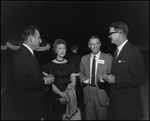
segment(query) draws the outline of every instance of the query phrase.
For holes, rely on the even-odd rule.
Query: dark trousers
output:
[[[58,102],[53,102],[51,108],[50,107],[49,111],[50,109],[49,114],[46,115],[50,115],[47,117],[47,120],[62,120],[63,113],[64,115],[66,111],[66,104],[60,104],[59,100]]]

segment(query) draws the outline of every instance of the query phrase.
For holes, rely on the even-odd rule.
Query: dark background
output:
[[[145,50],[149,53],[149,1],[111,1],[113,2],[107,1],[42,1],[35,0],[31,1],[1,1],[1,45],[5,45],[6,43],[15,33],[22,32],[26,26],[30,25],[34,25],[39,27],[42,38],[43,38],[52,45],[53,41],[59,38],[66,40],[68,45],[68,51],[73,43],[77,43],[79,46],[79,52],[81,56],[86,54],[89,52],[87,44],[89,37],[96,34],[100,37],[102,43],[101,50],[106,53],[109,53],[113,55],[114,50],[116,46],[111,43],[108,37],[109,27],[110,24],[116,21],[122,21],[128,24],[129,29],[129,33],[128,38],[130,42],[136,45],[142,49],[145,54]],[[144,55],[148,61],[149,56]],[[45,53],[43,52],[37,52],[40,53]],[[48,51],[51,52],[51,49]]]
[[[126,23],[129,27],[129,31],[128,40],[132,43],[136,45],[140,48],[144,58],[144,61],[147,72],[148,78],[147,80],[149,81],[149,1],[111,1],[113,2],[105,1],[106,2],[98,1],[54,1],[38,1],[34,0],[32,1],[1,1],[1,45],[6,45],[6,42],[10,40],[15,34],[23,31],[26,26],[33,25],[38,26],[40,29],[41,37],[45,39],[51,46],[55,39],[61,38],[67,41],[68,47],[68,51],[73,43],[77,43],[79,46],[79,53],[81,56],[86,54],[90,52],[87,45],[89,37],[96,34],[100,37],[102,43],[101,50],[106,53],[109,53],[113,55],[114,49],[117,47],[111,43],[108,37],[109,31],[109,25],[116,21],[122,21]],[[1,50],[1,98],[2,96],[1,103],[1,119],[12,119],[14,111],[13,100],[12,102],[13,97],[11,93],[12,79],[10,75],[12,70],[12,63],[13,55],[15,51],[9,48],[6,50]],[[40,65],[44,65],[52,57],[51,49],[48,51],[39,51],[35,53],[37,55]],[[144,90],[146,89],[144,86]]]
[[[110,43],[110,39],[108,37],[109,25],[113,22],[118,21],[122,21],[128,24],[129,28],[129,40],[134,44],[144,47],[148,46],[149,42],[149,1],[120,1],[115,2],[115,1],[110,2],[108,1],[104,2],[100,1],[45,1],[11,1],[13,2],[7,1],[1,1],[1,44],[5,44],[5,43],[13,34],[18,32],[22,32],[25,26],[31,25],[35,25],[40,28],[41,36],[45,39],[51,44],[54,40],[58,38],[62,38],[66,40],[69,44],[73,42],[83,43],[87,44],[88,39],[91,35],[95,34],[99,35],[103,43]]]

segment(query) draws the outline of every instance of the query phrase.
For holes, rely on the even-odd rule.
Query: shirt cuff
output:
[[[43,78],[45,83],[46,85],[46,80],[47,79]]]

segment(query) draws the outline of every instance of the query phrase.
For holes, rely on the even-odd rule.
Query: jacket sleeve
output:
[[[85,78],[84,75],[84,60],[82,56],[80,64],[80,80],[83,80]]]

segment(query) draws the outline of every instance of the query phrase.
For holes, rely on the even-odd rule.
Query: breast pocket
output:
[[[117,66],[117,70],[120,70],[119,73],[126,73],[128,69],[128,67],[126,61],[118,61]]]
[[[98,74],[101,73],[105,74],[109,73],[109,69],[108,64],[98,64],[97,70]]]

